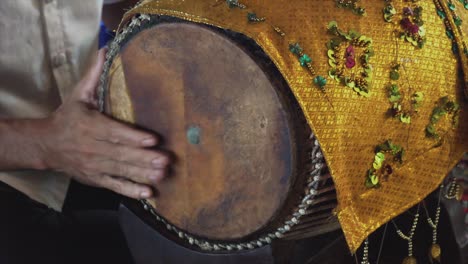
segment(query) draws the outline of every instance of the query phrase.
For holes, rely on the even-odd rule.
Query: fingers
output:
[[[104,151],[106,153],[112,153],[112,156],[107,160],[102,162],[100,170],[101,173],[123,177],[138,183],[153,185],[157,184],[166,175],[167,167],[169,164],[169,158],[163,153],[156,151],[125,146],[121,145],[107,144]]]
[[[163,169],[167,167],[170,161],[168,156],[164,153],[159,151],[135,148],[124,146],[117,146],[113,145],[108,147],[114,149],[112,159],[116,161],[121,162],[129,163],[136,166],[144,168],[153,169]]]
[[[108,160],[100,163],[100,167],[99,170],[101,173],[115,176],[119,176],[126,179],[137,183],[149,185],[154,186],[162,180],[166,174],[166,168],[156,169],[152,169],[144,168],[136,166],[123,162],[119,162],[112,160]]]
[[[90,125],[85,125],[86,131],[85,136],[92,140],[83,140],[79,148],[74,148],[84,156],[83,165],[92,174],[105,174],[122,177],[129,180],[142,184],[154,185],[162,179],[165,175],[166,169],[170,161],[169,157],[163,152],[153,150],[145,149],[145,147],[154,146],[157,142],[156,137],[149,133],[132,128],[126,125],[113,120],[95,111],[85,123]]]
[[[157,137],[153,134],[132,128],[124,124],[120,123],[102,115],[100,115],[96,118],[98,118],[94,124],[100,124],[95,127],[99,129],[99,140],[102,140],[110,142],[114,144],[118,144],[137,147],[150,147],[155,146],[158,142]]]
[[[103,187],[111,190],[122,195],[135,199],[143,199],[150,198],[153,194],[153,193],[150,187],[123,179],[106,175],[101,176],[101,181],[100,185]]]
[[[87,155],[88,159],[84,165],[89,171],[93,171],[102,174],[106,174],[115,176],[119,176],[138,183],[151,185],[155,186],[165,175],[170,161],[168,156],[162,152],[134,147],[109,143],[104,141],[92,143],[92,151],[90,146],[82,148],[84,153],[91,153]]]

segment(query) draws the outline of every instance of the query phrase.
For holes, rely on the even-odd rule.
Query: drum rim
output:
[[[303,197],[292,212],[274,231],[262,232],[254,238],[246,242],[218,241],[200,238],[182,230],[171,223],[156,212],[155,208],[145,199],[139,200],[143,208],[152,215],[157,222],[165,226],[165,229],[191,245],[195,246],[202,250],[208,251],[239,250],[246,250],[261,247],[272,243],[272,241],[283,237],[297,225],[300,223],[301,217],[305,215],[306,211],[313,202],[319,191],[320,184],[324,177],[328,172],[326,164],[319,143],[312,132],[309,139],[313,144],[310,156],[310,165],[312,169],[306,180],[307,183]],[[140,14],[134,16],[116,35],[114,39],[109,45],[98,88],[98,110],[103,113],[105,110],[105,100],[108,88],[107,77],[114,58],[119,54],[121,46],[125,44],[136,34],[140,31],[158,24],[153,21],[163,17],[170,17],[168,16]],[[185,22],[189,21],[180,20]]]

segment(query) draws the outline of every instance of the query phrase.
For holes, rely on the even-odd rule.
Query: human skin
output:
[[[92,186],[106,188],[123,195],[136,199],[152,197],[152,189],[165,175],[170,161],[167,154],[149,148],[157,146],[158,140],[153,134],[139,130],[111,119],[97,111],[95,94],[105,58],[105,50],[100,50],[95,63],[74,88],[72,93],[54,113],[44,119],[20,119],[0,120],[0,170],[20,170],[24,169],[51,170],[63,172],[79,182]]]

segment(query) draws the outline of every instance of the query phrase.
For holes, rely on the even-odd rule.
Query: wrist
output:
[[[10,150],[6,149],[6,151],[13,154],[6,158],[9,160],[7,167],[12,167],[12,169],[31,169],[42,170],[49,169],[45,162],[46,158],[46,154],[44,146],[44,138],[47,134],[47,119],[26,119],[22,120],[12,120],[4,122],[4,128],[7,142],[6,146],[11,148]]]
[[[51,122],[50,118],[46,118],[42,119],[29,120],[32,122],[25,127],[26,135],[29,135],[30,139],[29,144],[30,149],[33,154],[31,157],[30,165],[31,165],[33,169],[39,170],[43,170],[52,169],[48,161],[48,157],[50,152],[50,138],[55,136],[50,128],[51,126]]]

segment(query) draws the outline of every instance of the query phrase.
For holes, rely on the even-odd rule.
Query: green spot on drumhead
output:
[[[200,143],[200,139],[201,129],[197,126],[190,126],[188,129],[186,134],[187,138],[187,139],[190,144],[197,145]]]

